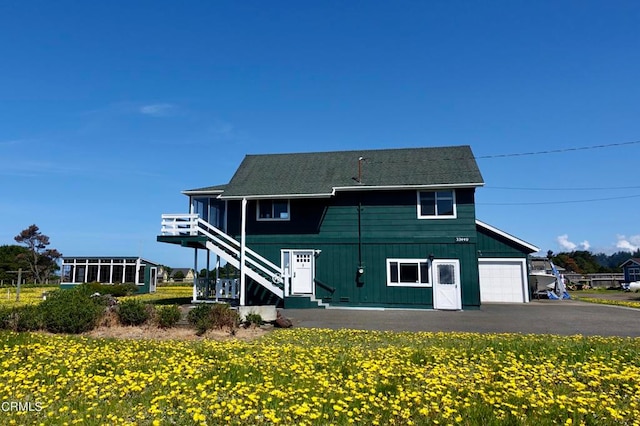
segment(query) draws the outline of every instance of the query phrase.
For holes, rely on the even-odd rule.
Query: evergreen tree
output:
[[[33,224],[22,231],[14,238],[16,242],[23,244],[29,252],[18,255],[19,259],[26,261],[35,284],[41,284],[45,282],[55,270],[59,269],[57,261],[63,255],[55,249],[50,249],[46,247],[50,244],[49,237],[41,233],[37,225]]]

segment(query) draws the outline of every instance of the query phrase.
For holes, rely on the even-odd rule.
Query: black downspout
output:
[[[362,260],[362,236],[361,217],[361,213],[362,207],[361,196],[358,203],[358,265],[356,273],[356,283],[360,288],[364,284],[364,280],[363,276],[364,272],[364,268]]]
[[[362,265],[362,239],[361,220],[361,215],[362,205],[361,200],[359,200],[358,205],[358,266],[361,267]]]

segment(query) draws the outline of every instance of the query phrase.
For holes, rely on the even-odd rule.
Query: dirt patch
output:
[[[167,340],[203,340],[207,339],[220,341],[238,339],[236,340],[250,341],[261,337],[270,332],[271,327],[253,327],[245,328],[241,327],[233,331],[227,330],[210,330],[202,336],[198,336],[193,328],[185,327],[174,327],[166,329],[162,329],[152,325],[146,326],[125,326],[115,325],[110,327],[102,326],[97,328],[84,334],[84,335],[97,338],[138,339]]]

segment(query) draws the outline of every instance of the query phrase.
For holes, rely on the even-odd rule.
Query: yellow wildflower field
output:
[[[457,333],[406,333],[312,329],[277,330],[256,341],[177,341],[121,340],[39,334],[0,333],[0,405],[3,424],[143,424],[153,425],[176,424],[316,425],[337,424],[463,424],[467,425],[536,424],[640,424],[640,340],[631,338]]]
[[[0,288],[0,307],[14,307],[38,303],[43,300],[43,293],[57,290],[60,287],[52,286],[32,287],[30,286],[21,288],[20,293],[20,300],[16,302],[16,295],[17,291],[16,287]],[[137,295],[132,297],[138,298],[144,302],[153,302],[165,299],[171,299],[192,297],[192,287],[188,286],[158,286],[155,293]]]
[[[575,299],[591,303],[602,304],[607,305],[622,306],[632,308],[640,309],[640,301],[626,300],[613,300],[604,298],[584,297],[580,297]]]

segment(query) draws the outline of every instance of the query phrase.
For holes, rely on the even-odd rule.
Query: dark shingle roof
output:
[[[224,190],[222,198],[273,196],[329,195],[333,193],[335,188],[344,189],[362,189],[379,187],[436,186],[479,186],[483,184],[483,180],[471,150],[469,146],[346,151],[259,155],[247,155]],[[361,170],[361,183],[358,182],[359,168],[359,160],[363,158]]]
[[[624,267],[625,265],[634,263],[632,264],[640,265],[640,258],[630,258],[621,264],[620,267]]]

